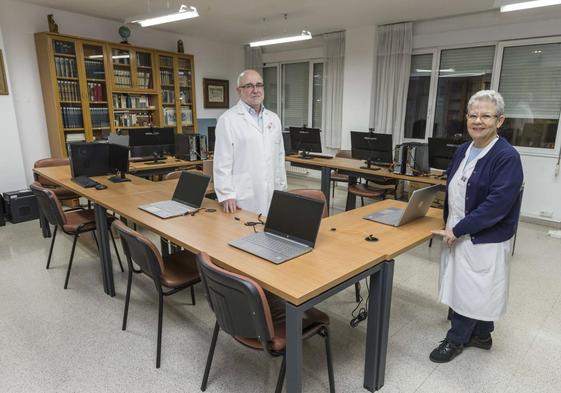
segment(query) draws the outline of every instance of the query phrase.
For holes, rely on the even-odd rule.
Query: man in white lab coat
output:
[[[214,187],[219,201],[223,206],[225,212],[234,213],[238,208],[267,215],[272,196],[274,190],[286,190],[287,185],[281,123],[276,114],[264,108],[264,86],[262,76],[254,70],[246,70],[238,76],[237,89],[240,99],[236,105],[227,111],[217,121],[214,157]]]

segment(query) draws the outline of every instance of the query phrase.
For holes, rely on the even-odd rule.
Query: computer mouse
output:
[[[95,186],[96,190],[102,190],[107,188],[107,186],[103,184],[98,184]]]

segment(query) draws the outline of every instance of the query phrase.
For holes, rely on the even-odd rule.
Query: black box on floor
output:
[[[38,207],[36,199],[31,190],[26,189],[17,191],[7,192],[3,193],[3,199],[5,211],[6,219],[12,223],[18,223],[33,220],[38,218]]]
[[[5,226],[5,216],[4,207],[4,203],[3,199],[0,199],[0,226]]]

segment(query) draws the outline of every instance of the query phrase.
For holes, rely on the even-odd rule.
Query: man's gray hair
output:
[[[470,97],[467,107],[468,112],[476,101],[488,101],[493,103],[496,107],[496,113],[495,113],[497,117],[504,115],[504,106],[505,108],[504,100],[501,94],[494,90],[481,90]]]
[[[237,87],[240,87],[240,83],[242,79],[245,75],[246,73],[250,71],[255,72],[260,75],[259,72],[253,69],[247,69],[240,73],[237,79]]]

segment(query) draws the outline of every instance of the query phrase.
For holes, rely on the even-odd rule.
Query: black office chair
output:
[[[122,327],[122,331],[126,330],[132,279],[132,273],[144,273],[152,279],[159,297],[157,344],[157,352],[156,367],[160,368],[163,310],[163,297],[171,295],[183,289],[190,288],[192,304],[195,305],[194,285],[201,281],[200,280],[195,261],[195,255],[187,251],[183,251],[162,257],[160,253],[152,242],[141,234],[126,226],[123,222],[116,221],[112,224],[121,237],[122,246],[127,258],[128,270],[128,278]],[[134,269],[133,262],[138,265],[141,269]],[[164,292],[164,287],[170,289]]]
[[[246,277],[225,270],[213,264],[207,254],[202,253],[197,256],[197,263],[209,304],[216,317],[216,321],[201,387],[202,392],[206,390],[210,369],[220,328],[244,346],[257,350],[263,351],[273,357],[283,356],[283,360],[276,387],[277,393],[282,391],[286,368],[285,353],[286,342],[285,331],[285,304],[283,300],[265,291],[254,281]],[[312,308],[305,313],[302,323],[302,336],[304,340],[318,334],[324,338],[325,342],[330,391],[334,393],[335,391],[328,326],[329,322],[328,316],[319,310]]]
[[[67,210],[63,210],[60,202],[55,193],[52,189],[43,187],[39,182],[34,182],[30,187],[38,202],[39,207],[48,224],[53,225],[55,228],[52,237],[46,269],[49,269],[54,245],[58,228],[67,234],[73,236],[73,242],[64,287],[67,290],[76,244],[79,236],[84,233],[91,232],[93,235],[99,250],[99,245],[95,235],[96,225],[94,211],[81,208],[76,208]],[[121,270],[124,271],[114,238],[110,228],[108,228]],[[110,224],[115,218],[108,215],[108,223]]]

